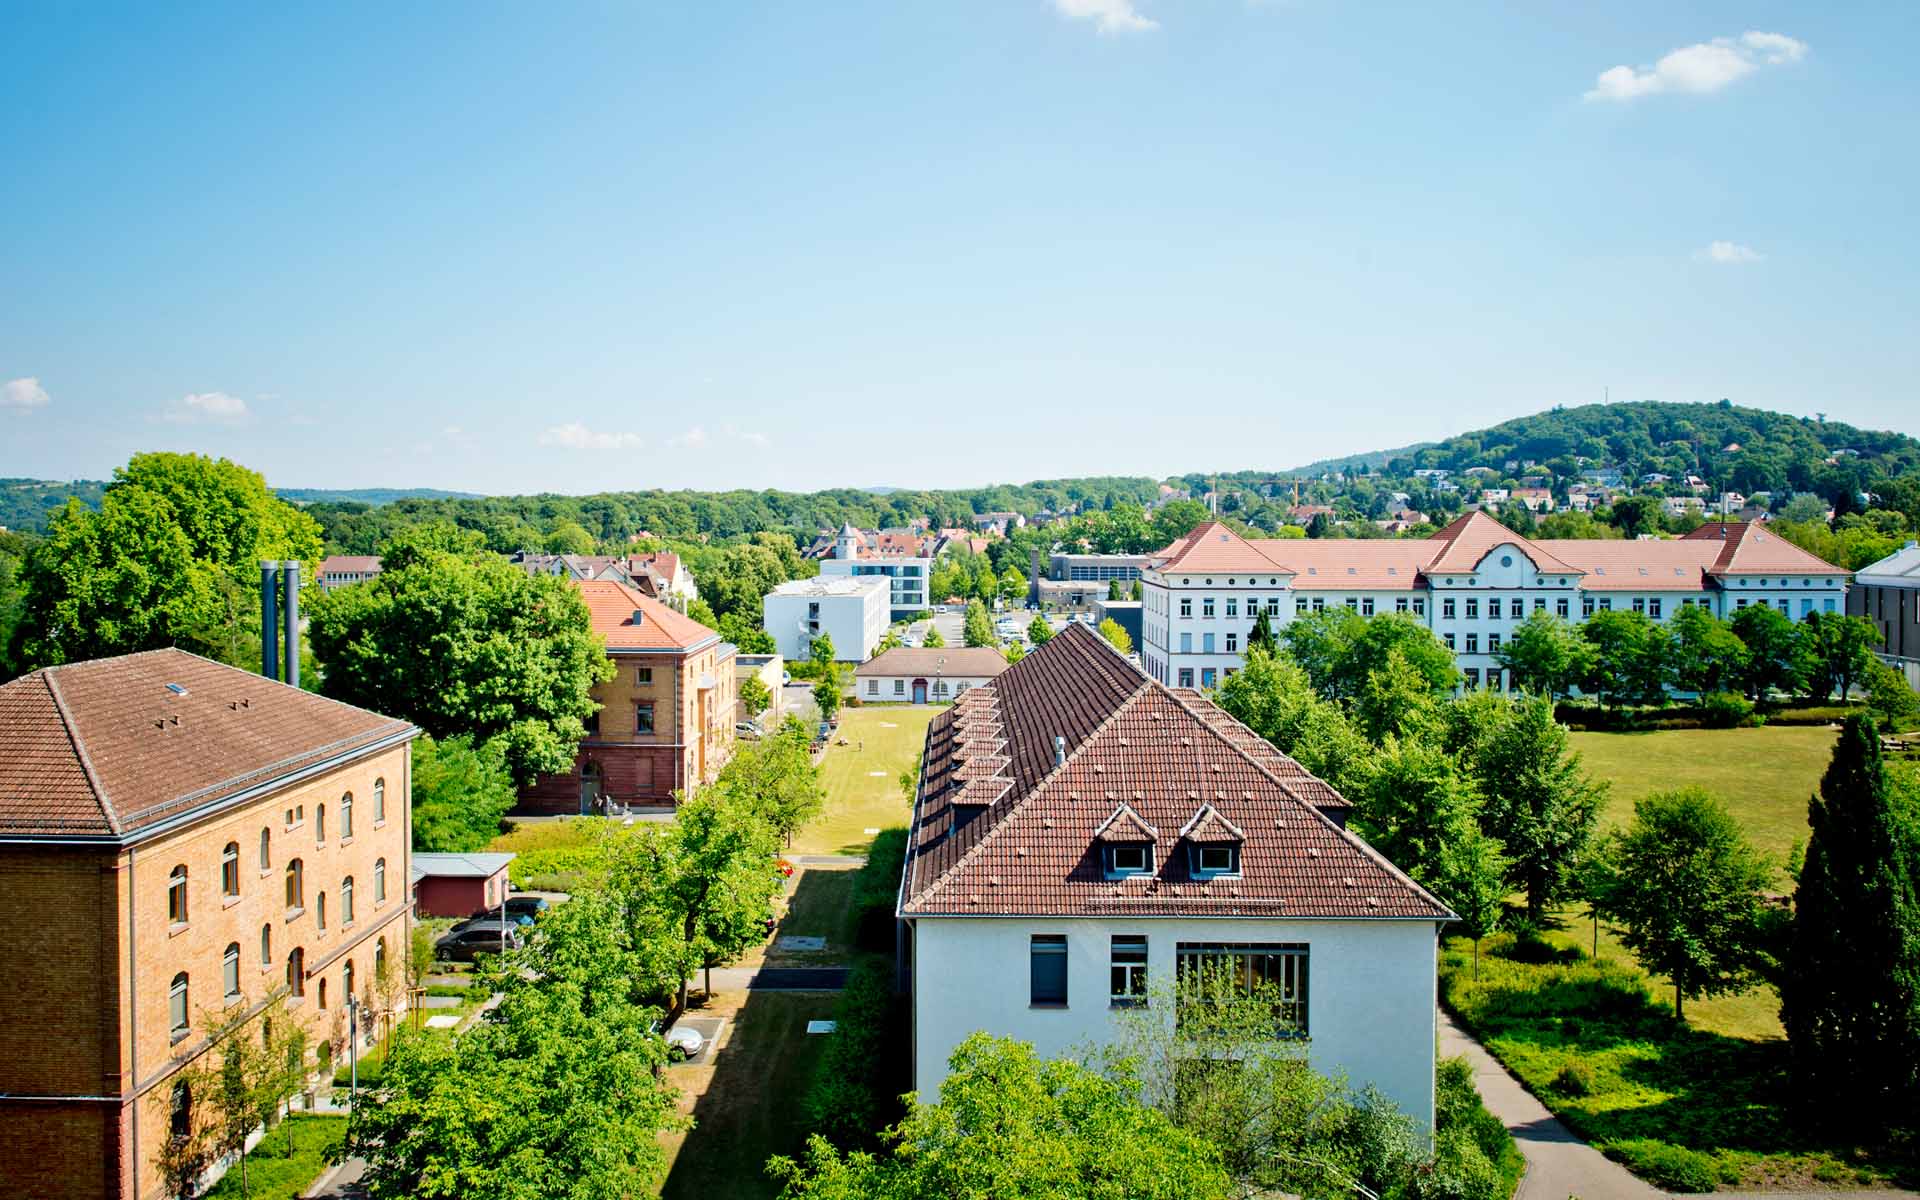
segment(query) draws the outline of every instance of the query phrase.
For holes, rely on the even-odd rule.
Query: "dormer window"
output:
[[[1244,833],[1210,804],[1203,804],[1200,809],[1180,832],[1180,837],[1187,845],[1189,871],[1197,879],[1203,880],[1221,876],[1238,876],[1240,872],[1239,852],[1244,841]]]
[[[1109,875],[1118,876],[1152,873],[1153,868],[1153,857],[1151,845],[1140,843],[1124,843],[1109,845],[1107,870]]]
[[[1219,875],[1237,875],[1239,871],[1238,847],[1231,844],[1216,845],[1202,845],[1193,847],[1193,859],[1194,873],[1199,876],[1208,877]]]
[[[1122,804],[1095,832],[1094,838],[1102,853],[1102,867],[1108,879],[1151,874],[1155,871],[1154,847],[1159,837],[1157,830],[1146,822],[1130,805]]]

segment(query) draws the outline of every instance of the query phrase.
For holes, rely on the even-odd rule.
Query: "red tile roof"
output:
[[[924,676],[930,679],[936,676],[971,678],[998,676],[1008,668],[1008,663],[1000,651],[987,647],[932,648],[925,647],[893,647],[856,668],[856,677]]]
[[[228,800],[325,763],[405,741],[415,733],[410,724],[322,697],[175,648],[45,668],[0,687],[0,835],[131,838],[170,818]]]
[[[1708,522],[1687,534],[1681,541],[1714,543],[1720,550],[1711,568],[1712,574],[1850,574],[1843,569],[1830,564],[1773,533],[1760,524],[1744,522]]]
[[[602,636],[609,651],[690,651],[719,638],[717,633],[682,613],[626,584],[610,580],[573,580],[573,585],[590,609],[594,631]]]
[[[907,864],[904,909],[907,915],[1154,915],[1451,918],[1447,908],[1356,837],[1320,813],[1302,780],[1285,778],[1273,769],[1273,757],[1248,748],[1249,731],[1230,733],[1231,718],[1211,705],[1206,712],[1139,672],[1092,631],[1075,624],[1027,656],[961,709],[938,715],[928,731]],[[957,725],[990,723],[1007,741],[1006,792],[985,806],[954,802],[961,787]],[[1155,832],[1155,874],[1120,880],[1106,878],[1096,839],[1122,821]],[[1195,839],[1240,839],[1240,875],[1202,880],[1190,871],[1186,846]],[[1055,737],[1064,739],[1064,760],[1055,765]]]

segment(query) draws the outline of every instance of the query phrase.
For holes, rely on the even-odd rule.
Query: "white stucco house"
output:
[[[1532,539],[1515,533],[1483,513],[1472,511],[1424,539],[1247,539],[1220,523],[1204,524],[1156,557],[1143,575],[1142,666],[1163,684],[1209,690],[1244,664],[1245,641],[1262,609],[1276,633],[1297,616],[1342,605],[1367,617],[1390,611],[1410,614],[1453,650],[1468,687],[1503,688],[1508,681],[1496,654],[1530,613],[1539,609],[1576,623],[1611,608],[1639,612],[1656,621],[1668,621],[1687,605],[1699,605],[1728,620],[1749,605],[1767,605],[1794,619],[1845,610],[1850,575],[1755,524],[1711,521],[1678,539]]]
[[[1303,1036],[1313,1066],[1377,1088],[1426,1128],[1434,1118],[1437,936],[1450,911],[1344,827],[1345,799],[1196,692],[1173,690],[1140,672],[1090,629],[1076,623],[935,718],[927,735],[898,909],[911,968],[913,1072],[919,1094],[935,1095],[954,1047],[976,1030],[1029,1041],[1045,1056],[1065,1055],[1114,1035],[1121,1017],[1165,998],[1178,972],[1206,964],[1279,986],[1276,1036]]]
[[[856,669],[855,693],[863,702],[920,704],[952,700],[973,688],[990,683],[1007,669],[1008,663],[999,650],[989,647],[901,647],[882,652]]]
[[[814,640],[824,634],[831,637],[836,660],[860,663],[869,658],[885,635],[890,622],[890,589],[884,578],[821,575],[815,578],[789,581],[778,586],[763,598],[763,627],[774,640],[779,654],[789,660],[809,659]]]
[[[829,577],[877,578],[887,582],[891,618],[905,617],[928,609],[932,559],[922,552],[922,541],[919,537],[880,531],[869,535],[847,523],[835,536],[832,548],[819,562],[821,576]]]

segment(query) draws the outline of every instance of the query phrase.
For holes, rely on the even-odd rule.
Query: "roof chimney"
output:
[[[279,565],[278,560],[262,560],[260,564],[261,572],[260,594],[261,606],[262,656],[261,672],[266,678],[275,680],[279,678],[278,646],[279,630],[277,594],[277,580]]]
[[[300,687],[299,670],[299,605],[300,563],[296,560],[286,560],[281,563],[284,590],[283,611],[285,630],[285,647],[284,651],[285,683],[296,688]]]
[[[1054,739],[1055,767],[1064,765],[1066,758],[1066,744],[1064,736],[1056,734]]]

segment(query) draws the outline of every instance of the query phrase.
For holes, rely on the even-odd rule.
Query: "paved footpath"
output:
[[[1488,1110],[1507,1126],[1528,1163],[1514,1200],[1664,1200],[1666,1194],[1639,1179],[1574,1135],[1442,1009],[1439,1013],[1440,1051],[1443,1057],[1465,1056],[1473,1068],[1476,1085]]]

